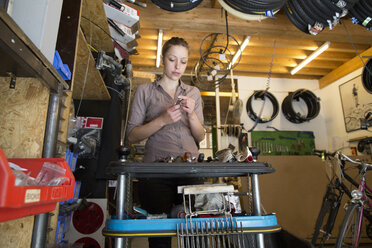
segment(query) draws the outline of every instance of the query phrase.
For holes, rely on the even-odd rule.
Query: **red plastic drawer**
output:
[[[0,148],[0,222],[27,216],[53,211],[55,208],[57,202],[69,200],[74,196],[74,189],[75,179],[65,159],[59,158],[27,159],[8,159]],[[67,185],[59,186],[15,186],[15,177],[7,161],[15,163],[31,172],[30,176],[37,178],[36,177],[45,162],[51,162],[56,164],[65,169],[66,168],[65,177],[69,178]]]

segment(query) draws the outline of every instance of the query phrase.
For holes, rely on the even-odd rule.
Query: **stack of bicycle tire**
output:
[[[372,0],[363,0],[356,2],[354,6],[349,10],[349,15],[351,19],[354,24],[358,24],[368,29],[368,30],[372,30]]]
[[[153,3],[160,8],[168,11],[175,12],[181,12],[188,11],[198,6],[202,1],[203,0],[171,0],[173,1],[165,0],[152,0]]]
[[[284,5],[287,0],[218,0],[221,6],[228,12],[233,15],[242,19],[249,20],[259,20],[263,19],[267,17],[273,17]]]
[[[317,35],[328,26],[331,31],[333,27],[339,23],[341,18],[347,15],[352,8],[360,1],[358,0],[288,0],[284,6],[284,10],[289,19],[295,27],[305,33],[313,35]],[[362,2],[372,1],[370,0],[363,0]]]

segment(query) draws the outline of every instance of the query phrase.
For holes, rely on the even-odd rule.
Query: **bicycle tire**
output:
[[[316,247],[317,241],[320,238],[320,240],[317,247],[322,248],[325,243],[328,239],[328,238],[331,234],[334,224],[335,223],[329,223],[335,218],[335,214],[334,211],[338,211],[340,203],[337,203],[337,196],[332,191],[328,191],[330,189],[328,189],[326,195],[323,199],[321,209],[317,218],[313,235],[312,239],[311,244]],[[323,236],[319,237],[321,232]]]
[[[198,6],[202,1],[203,0],[197,0],[193,2],[188,1],[184,0],[166,1],[168,0],[152,0],[153,3],[160,8],[171,12],[183,12],[188,11]]]
[[[285,13],[293,25],[301,31],[307,34],[310,34],[308,30],[307,24],[305,23],[294,9],[292,5],[291,0],[288,0],[283,8],[285,12]]]
[[[350,241],[353,246],[354,247],[358,247],[360,235],[360,231],[361,225],[359,227],[359,219],[362,212],[362,205],[361,207],[359,203],[355,203],[353,204],[348,206],[348,209],[345,216],[340,229],[336,244],[336,248],[340,248],[344,247],[345,242],[347,242],[349,247],[349,243]],[[350,230],[351,232],[351,241],[347,240],[349,239],[348,231]]]

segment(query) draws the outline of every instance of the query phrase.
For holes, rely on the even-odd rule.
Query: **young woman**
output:
[[[183,38],[173,37],[164,44],[162,50],[162,61],[164,68],[162,77],[154,82],[141,85],[139,85],[134,95],[131,107],[131,112],[127,127],[128,139],[129,143],[135,143],[143,140],[147,138],[144,155],[144,162],[153,162],[171,156],[175,157],[182,156],[189,151],[194,157],[198,157],[198,149],[197,144],[204,139],[205,131],[203,125],[204,120],[202,110],[202,103],[200,91],[195,87],[184,84],[180,79],[185,71],[188,60],[189,48],[187,43]],[[182,185],[200,183],[200,180],[170,179],[142,179],[139,183],[140,198],[141,206],[151,214],[170,213],[171,209],[177,201],[177,185]],[[166,248],[171,247],[171,242],[170,238],[149,238],[149,248]]]

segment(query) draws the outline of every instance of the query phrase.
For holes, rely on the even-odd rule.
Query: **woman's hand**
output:
[[[181,99],[182,99],[181,103],[180,103],[182,110],[186,111],[188,115],[190,115],[194,112],[195,104],[195,100],[192,98],[185,96],[181,95],[177,97]]]
[[[182,116],[181,111],[181,106],[179,105],[174,105],[166,109],[162,115],[161,114],[161,119],[164,125],[168,125],[169,124],[174,123],[180,120]]]

